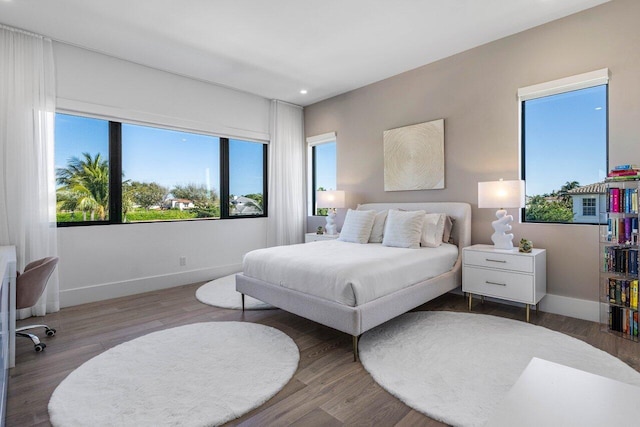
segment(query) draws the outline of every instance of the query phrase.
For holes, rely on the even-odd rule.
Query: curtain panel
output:
[[[18,270],[22,271],[27,263],[44,257],[57,255],[55,178],[54,159],[55,83],[52,43],[49,39],[0,25],[0,245],[16,245]],[[59,291],[57,268],[49,280],[47,288],[37,305],[30,309],[19,310],[18,319],[33,315],[41,315],[59,310]]]
[[[271,138],[269,150],[268,224],[267,235],[267,246],[275,246],[302,243],[304,238],[306,216],[305,189],[305,167],[306,155],[304,135],[303,108],[274,99],[271,106]]]

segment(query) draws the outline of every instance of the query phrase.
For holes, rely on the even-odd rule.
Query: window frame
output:
[[[605,92],[607,112],[605,120],[606,131],[605,134],[605,168],[609,171],[609,93],[610,73],[608,68],[604,68],[597,70],[572,76],[538,84],[519,88],[517,92],[519,125],[518,130],[519,136],[520,178],[526,182],[526,160],[525,155],[526,137],[524,131],[526,120],[526,109],[525,102],[529,100],[541,98],[604,85],[606,86]],[[542,224],[587,225],[603,225],[599,223],[577,222],[543,221],[536,221],[526,220],[526,206],[520,209],[520,223]]]
[[[323,144],[334,143],[336,144],[336,167],[337,165],[337,141],[336,132],[330,132],[306,138],[308,149],[307,148],[308,180],[307,178],[309,195],[308,200],[308,215],[311,216],[325,217],[327,215],[316,215],[316,171],[316,147]]]
[[[597,216],[597,198],[595,197],[582,197],[581,200],[582,216],[585,217],[593,217]],[[586,214],[585,212],[585,208],[587,208],[593,211],[593,214]],[[588,201],[589,202],[586,206],[584,203]]]
[[[137,224],[162,223],[192,221],[221,220],[244,218],[255,218],[268,217],[268,143],[243,137],[225,137],[202,131],[157,124],[143,123],[118,119],[108,118],[86,113],[57,109],[56,113],[74,116],[107,121],[109,130],[109,219],[102,221],[87,221],[57,222],[57,227],[68,227],[102,225]],[[220,142],[219,146],[220,152],[220,218],[202,218],[126,222],[122,222],[122,124],[151,127],[163,130],[168,130],[218,137]],[[229,215],[229,139],[233,139],[261,144],[263,148],[263,213],[254,215]]]

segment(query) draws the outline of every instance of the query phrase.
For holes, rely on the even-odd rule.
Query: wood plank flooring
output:
[[[249,311],[227,310],[204,305],[196,300],[195,291],[200,283],[165,290],[67,308],[45,317],[22,320],[18,324],[45,323],[57,329],[56,337],[41,339],[48,345],[44,353],[35,353],[29,340],[18,339],[16,351],[16,367],[10,370],[7,412],[7,426],[49,426],[47,404],[54,389],[70,372],[89,359],[118,344],[157,330],[203,321],[248,321],[272,326],[288,334],[300,349],[300,362],[296,374],[282,390],[265,404],[240,418],[230,422],[228,426],[265,426],[270,425],[319,426],[366,425],[389,426],[443,426],[440,422],[433,420],[410,408],[378,386],[360,364],[352,361],[350,336],[280,310]],[[618,357],[640,371],[640,345],[600,332],[598,324],[577,319],[542,312],[537,315],[532,312],[532,323],[564,333],[587,342]],[[524,309],[488,301],[482,304],[478,301],[474,305],[474,312],[524,320]],[[447,294],[416,309],[435,310],[467,311],[466,301],[461,295]],[[175,351],[168,342],[166,351]]]

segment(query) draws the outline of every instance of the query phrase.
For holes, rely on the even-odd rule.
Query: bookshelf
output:
[[[640,185],[640,180],[608,180],[606,187],[605,209],[601,209],[601,213],[604,217],[600,227],[600,254],[601,258],[600,281],[601,325],[604,330],[630,340],[638,342],[638,281],[639,277],[638,238],[638,223],[639,217],[638,196]]]

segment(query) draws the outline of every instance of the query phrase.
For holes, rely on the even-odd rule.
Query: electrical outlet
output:
[[[179,258],[179,262],[180,266],[186,266],[187,259],[186,256],[182,256]]]

